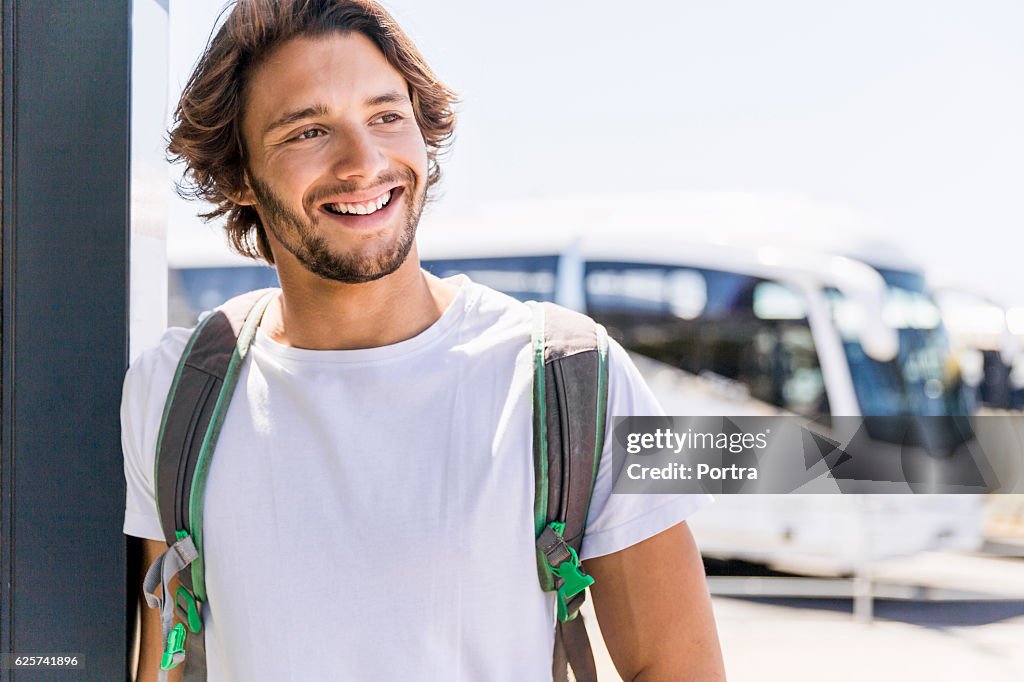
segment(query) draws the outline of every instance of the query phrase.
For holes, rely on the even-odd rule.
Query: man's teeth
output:
[[[343,203],[330,204],[328,207],[332,212],[339,214],[345,214],[368,215],[374,213],[384,207],[390,202],[392,195],[392,191],[389,191],[375,200],[359,204]]]

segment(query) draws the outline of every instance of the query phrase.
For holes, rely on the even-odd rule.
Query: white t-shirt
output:
[[[346,351],[313,351],[283,346],[258,333],[225,419],[207,483],[204,517],[204,550],[208,600],[204,616],[210,681],[413,680],[550,680],[554,611],[553,594],[540,591],[535,564],[529,336],[531,312],[516,300],[458,276],[459,294],[437,322],[416,337],[385,347]],[[153,489],[154,451],[165,398],[189,331],[175,327],[132,365],[125,380],[122,417],[127,495],[124,533],[163,540]],[[709,501],[707,496],[611,495],[612,470],[609,444],[600,467],[581,559],[619,551],[678,523]],[[620,345],[610,348],[609,415],[660,415],[660,409]]]

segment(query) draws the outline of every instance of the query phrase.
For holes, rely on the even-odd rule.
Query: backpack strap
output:
[[[533,354],[534,358],[533,407],[535,483],[535,525],[538,553],[537,566],[541,588],[557,592],[558,623],[553,658],[553,681],[573,679],[582,682],[596,681],[596,669],[586,629],[578,613],[593,578],[585,574],[578,558],[604,439],[608,376],[607,337],[604,328],[587,317],[549,303],[534,304]],[[190,650],[184,678],[187,682],[206,680],[205,655],[202,627],[202,605],[206,598],[202,554],[202,518],[205,483],[214,449],[241,367],[265,309],[279,291],[271,288],[236,297],[213,312],[198,325],[184,350],[166,401],[156,452],[156,493],[162,526],[169,547],[148,570],[144,583],[148,606],[161,609],[163,636],[166,643],[159,681],[166,681],[167,671],[185,660],[185,639]],[[182,585],[172,599],[168,599],[168,584],[178,574]],[[183,621],[172,626],[175,611]]]
[[[604,442],[608,384],[607,335],[603,327],[584,315],[549,303],[533,304],[534,320],[532,339],[534,368],[533,405],[535,480],[535,525],[538,575],[542,589],[556,592],[558,622],[553,660],[553,675],[556,682],[569,679],[569,667],[578,682],[596,680],[596,668],[583,620],[577,616],[586,596],[585,590],[594,580],[583,571],[579,556],[592,494]]]
[[[165,405],[158,438],[155,462],[155,489],[162,529],[169,547],[149,568],[144,583],[147,605],[160,609],[165,650],[161,665],[160,681],[166,680],[167,671],[185,660],[185,642],[188,638],[189,657],[184,680],[206,680],[205,649],[202,627],[202,606],[206,599],[202,543],[202,517],[206,478],[219,433],[243,363],[267,305],[279,293],[278,289],[266,289],[235,297],[204,318],[192,334],[182,354]],[[177,574],[181,585],[171,600],[168,596],[169,583]],[[175,611],[182,621],[172,627]]]

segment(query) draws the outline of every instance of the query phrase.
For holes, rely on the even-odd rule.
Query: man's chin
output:
[[[411,240],[407,243],[403,240],[387,249],[342,250],[322,244],[318,247],[308,249],[297,258],[305,269],[323,279],[346,284],[359,284],[377,281],[389,276],[400,270],[408,260],[412,245]]]

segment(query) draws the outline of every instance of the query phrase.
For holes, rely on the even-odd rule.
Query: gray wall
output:
[[[0,680],[64,679],[109,681],[125,678],[127,593],[125,544],[121,531],[124,493],[117,410],[127,355],[127,318],[130,0],[2,0],[3,85],[2,266],[2,419],[0,433],[0,653],[78,653],[87,663],[84,672],[0,671]]]

